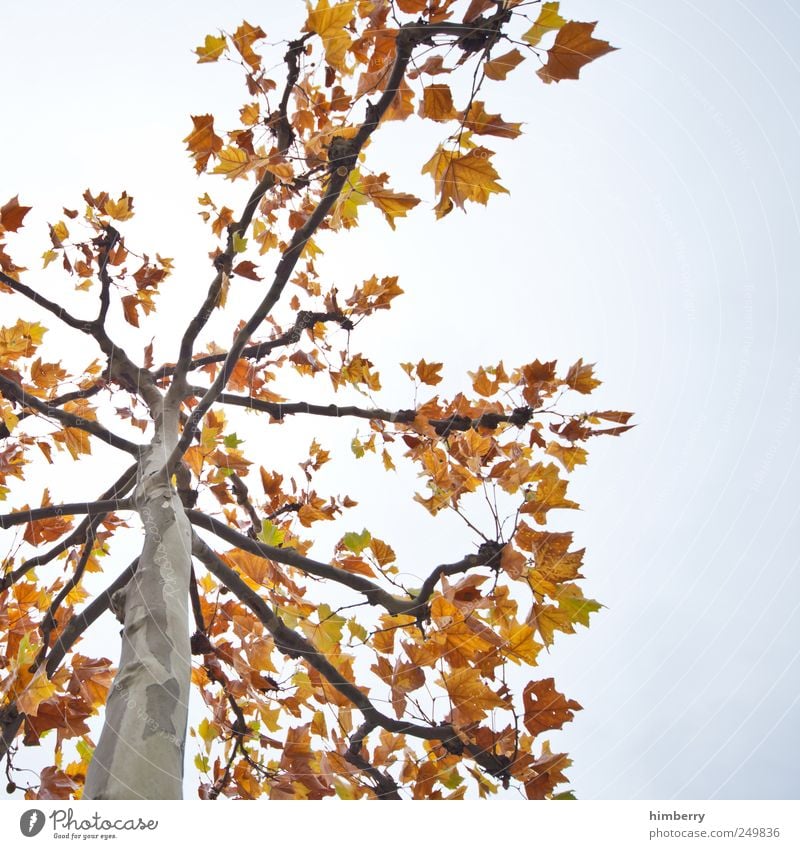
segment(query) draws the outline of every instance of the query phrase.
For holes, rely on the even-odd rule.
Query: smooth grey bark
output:
[[[188,591],[191,561],[191,529],[179,498],[165,470],[165,462],[178,440],[177,409],[168,399],[156,421],[156,435],[142,459],[133,501],[144,526],[144,540],[137,571],[125,590],[123,603],[116,606],[124,611],[121,658],[118,671],[107,702],[104,726],[87,774],[84,795],[85,799],[181,799],[191,671],[188,614]]]

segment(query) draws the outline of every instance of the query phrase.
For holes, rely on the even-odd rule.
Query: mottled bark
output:
[[[178,430],[175,410],[167,408],[159,418],[156,437],[143,458],[133,501],[142,519],[145,534],[138,569],[126,588],[123,601],[124,623],[119,670],[108,698],[104,727],[87,775],[84,799],[181,799],[191,666],[188,619],[188,588],[191,560],[191,530],[180,501],[164,470],[164,462],[177,441]]]

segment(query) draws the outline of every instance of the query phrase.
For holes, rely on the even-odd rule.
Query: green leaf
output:
[[[227,448],[231,449],[235,449],[241,444],[243,444],[244,440],[239,439],[236,433],[232,433],[224,437],[223,443]]]
[[[235,254],[242,253],[246,250],[247,244],[247,239],[240,236],[238,232],[233,235],[233,245]]]
[[[354,554],[359,555],[369,544],[371,540],[371,535],[369,531],[365,529],[359,534],[355,532],[349,532],[344,535],[342,542],[345,547]]]
[[[260,532],[257,536],[258,540],[273,547],[281,547],[284,541],[285,535],[285,531],[265,518],[262,522],[262,528]]]
[[[362,458],[365,454],[365,450],[363,446],[358,437],[354,437],[351,443],[351,449],[356,458]]]

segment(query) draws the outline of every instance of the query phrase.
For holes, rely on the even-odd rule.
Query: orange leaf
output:
[[[485,63],[484,67],[484,71],[487,77],[493,80],[505,80],[508,74],[522,62],[525,58],[515,47],[511,51]]]
[[[559,30],[554,44],[548,52],[548,62],[536,72],[545,83],[558,82],[565,79],[578,79],[581,68],[590,62],[616,49],[606,41],[596,39],[591,37],[597,22],[580,22],[570,21]]]
[[[480,135],[492,135],[500,137],[513,139],[521,134],[521,123],[506,123],[499,114],[490,114],[485,111],[485,104],[481,101],[474,101],[463,118],[465,128],[471,130]]]
[[[238,51],[246,63],[254,70],[259,70],[261,63],[261,57],[253,51],[252,44],[256,41],[266,37],[266,33],[258,26],[254,27],[245,20],[237,29],[233,35],[233,41]]]
[[[0,208],[0,228],[5,231],[16,232],[22,225],[24,218],[31,208],[19,205],[18,195],[16,195]]]
[[[419,107],[419,113],[421,117],[429,118],[436,121],[446,121],[455,118],[457,114],[453,102],[452,94],[449,86],[445,84],[432,84],[424,88],[424,95]]]
[[[214,133],[214,120],[213,115],[190,116],[194,125],[192,131],[184,140],[195,162],[196,173],[201,173],[205,168],[210,157],[216,155],[222,147],[222,139]]]
[[[569,387],[583,394],[589,394],[594,389],[602,383],[593,377],[593,364],[583,365],[582,358],[570,367],[565,381]]]

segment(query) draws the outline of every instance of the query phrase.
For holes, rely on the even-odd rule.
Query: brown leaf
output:
[[[558,82],[565,79],[578,79],[581,68],[590,62],[616,49],[606,41],[596,39],[591,37],[597,22],[582,22],[570,21],[559,30],[553,45],[548,52],[548,62],[536,72],[545,83]]]
[[[557,730],[561,728],[564,724],[573,720],[575,711],[582,709],[581,705],[573,700],[567,700],[562,694],[555,690],[553,677],[528,683],[523,692],[524,723],[527,730],[534,737],[543,732]]]
[[[31,207],[21,206],[18,200],[18,195],[16,195],[0,208],[0,225],[2,229],[11,232],[16,232],[22,225],[23,220],[27,213],[30,211]]]

